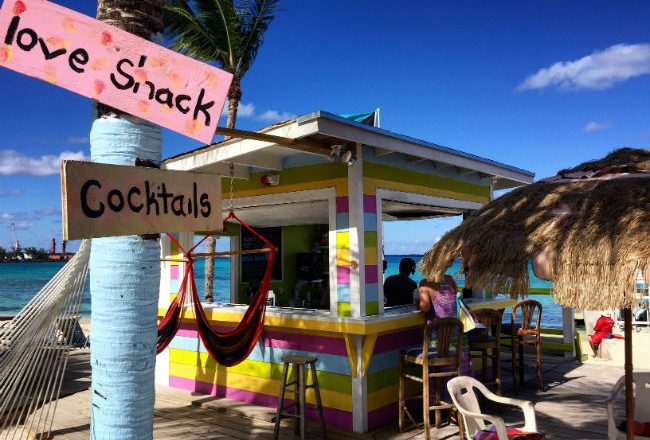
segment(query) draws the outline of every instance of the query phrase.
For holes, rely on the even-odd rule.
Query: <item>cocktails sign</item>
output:
[[[172,51],[97,20],[47,1],[39,0],[4,0],[0,14],[0,65],[21,73],[44,80],[206,143],[211,143],[232,79],[231,74]]]
[[[189,231],[214,231],[222,228],[220,179],[218,175],[192,172],[75,161],[63,161],[61,174],[62,186],[63,236],[65,240],[95,237]]]

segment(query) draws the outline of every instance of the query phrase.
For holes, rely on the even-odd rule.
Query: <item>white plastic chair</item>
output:
[[[635,403],[634,408],[634,420],[638,422],[646,422],[650,421],[650,372],[633,372],[634,394]],[[623,376],[615,383],[607,400],[608,434],[608,440],[626,439],[626,433],[618,429],[614,416],[614,401],[620,392],[624,391],[625,387],[625,377]],[[649,437],[635,435],[633,439],[647,440]]]
[[[477,389],[488,399],[496,402],[520,407],[524,414],[525,425],[519,429],[528,432],[537,432],[537,427],[533,402],[503,397],[495,394],[490,391],[480,382],[473,378],[466,376],[460,376],[450,380],[447,384],[448,390],[454,404],[462,418],[463,425],[465,430],[466,438],[472,439],[476,432],[487,429],[485,421],[489,422],[495,426],[496,432],[499,440],[507,440],[506,424],[502,418],[497,416],[486,414],[482,414],[478,400],[474,390]]]

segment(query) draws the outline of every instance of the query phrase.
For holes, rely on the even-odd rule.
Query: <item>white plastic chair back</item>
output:
[[[484,386],[471,377],[465,376],[460,376],[448,382],[448,390],[455,405],[461,413],[480,413],[481,411],[479,403],[473,387]],[[470,417],[464,417],[464,423],[467,434],[486,429],[486,423],[481,419]]]
[[[638,422],[643,422],[650,421],[650,372],[633,372],[635,409],[634,412],[634,420]],[[621,376],[614,386],[607,401],[608,429],[608,438],[611,440],[622,439],[626,439],[626,434],[618,429],[617,422],[614,418],[614,412],[613,405],[614,401],[618,395],[624,393],[624,388],[625,376]],[[646,439],[648,437],[634,436],[635,439]]]
[[[486,426],[486,421],[493,425],[500,440],[507,440],[507,436],[506,425],[501,417],[482,413],[476,395],[475,390],[479,391],[489,400],[500,403],[519,407],[523,413],[524,417],[524,425],[522,430],[528,432],[537,432],[537,426],[533,402],[510,398],[497,395],[488,390],[482,383],[471,377],[465,376],[459,376],[451,379],[447,384],[447,387],[452,400],[464,422],[466,437],[471,439],[477,431],[485,430]]]
[[[635,421],[650,421],[650,372],[634,372],[635,396]]]

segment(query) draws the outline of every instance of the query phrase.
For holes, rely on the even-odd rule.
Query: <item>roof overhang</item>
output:
[[[267,127],[258,132],[290,139],[311,140],[319,146],[346,143],[366,145],[374,149],[377,156],[393,154],[404,155],[408,161],[425,163],[435,169],[448,168],[452,167],[460,174],[474,173],[481,178],[491,178],[494,190],[512,188],[533,182],[534,173],[460,151],[382,129],[355,122],[325,111],[318,111],[294,119]],[[235,177],[247,178],[251,168],[258,169],[281,170],[287,157],[298,154],[310,154],[326,158],[329,152],[327,148],[306,149],[296,146],[284,146],[279,143],[248,139],[230,139],[191,151],[165,160],[164,165],[167,169],[188,170],[228,174],[230,163],[234,163]]]

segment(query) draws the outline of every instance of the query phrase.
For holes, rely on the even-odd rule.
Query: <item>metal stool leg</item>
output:
[[[315,362],[310,364],[312,375],[312,385],[314,389],[315,397],[316,402],[319,415],[320,421],[323,437],[323,439],[327,440],[328,439],[324,417],[323,412],[322,402],[320,396],[319,386],[315,364]]]
[[[279,436],[279,431],[282,411],[284,403],[284,395],[286,390],[286,386],[288,371],[288,364],[284,364],[283,369],[281,385],[280,389],[278,406],[276,416],[273,438],[275,440],[277,440]]]

